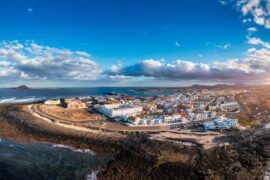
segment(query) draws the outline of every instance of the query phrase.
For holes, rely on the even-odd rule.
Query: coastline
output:
[[[85,179],[92,171],[92,177],[96,177],[96,172],[102,170],[104,165],[106,165],[113,157],[109,154],[94,154],[88,149],[76,149],[72,147],[58,144],[54,144],[43,142],[20,143],[4,139],[0,144],[0,162],[1,166],[0,171],[0,179],[47,179],[47,177],[55,179],[62,179],[63,176],[66,179]]]
[[[244,177],[248,178],[263,177],[262,173],[265,169],[264,161],[270,151],[267,150],[268,144],[267,133],[262,138],[261,135],[251,141],[242,140],[237,135],[229,138],[237,143],[225,147],[212,147],[206,150],[198,146],[188,146],[171,142],[163,141],[158,141],[149,139],[147,133],[137,132],[124,133],[117,137],[108,136],[91,132],[78,131],[58,126],[35,117],[23,109],[22,105],[9,105],[7,106],[0,106],[0,128],[4,130],[0,132],[0,137],[15,140],[22,142],[47,142],[57,144],[62,144],[81,149],[90,149],[97,153],[110,153],[114,156],[114,160],[111,160],[103,170],[97,174],[98,179],[110,179],[113,177],[116,179],[128,179],[138,177],[141,179],[150,179],[174,177],[190,179],[213,177],[222,178]],[[252,148],[252,144],[256,144],[258,148],[265,151],[258,151],[254,154],[248,149]],[[253,134],[249,135],[247,132],[247,136],[254,136]],[[218,161],[219,166],[215,165]],[[247,163],[247,160],[253,163]],[[237,171],[234,169],[238,167]]]
[[[3,129],[0,134],[3,138],[16,140],[20,142],[34,142],[38,141],[47,142],[58,144],[63,144],[71,146],[78,148],[88,148],[93,150],[98,153],[109,152],[113,152],[117,148],[118,144],[112,142],[120,142],[122,138],[118,138],[110,136],[106,137],[88,132],[79,131],[61,127],[62,126],[55,126],[55,124],[36,118],[23,109],[23,105],[6,105],[4,106],[0,106],[0,112],[2,116],[0,117],[1,121],[1,129]],[[104,148],[108,146],[113,146],[109,148]],[[94,149],[91,148],[93,145]],[[99,148],[99,146],[103,149]]]

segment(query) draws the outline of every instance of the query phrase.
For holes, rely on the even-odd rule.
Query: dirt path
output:
[[[224,142],[214,140],[218,137],[221,137],[225,135],[219,134],[204,134],[198,135],[200,134],[185,133],[185,134],[170,132],[160,132],[162,133],[158,134],[151,135],[150,139],[154,139],[162,141],[169,141],[182,144],[184,145],[193,146],[195,145],[203,147],[205,149],[209,149],[216,146],[221,146],[225,144]]]

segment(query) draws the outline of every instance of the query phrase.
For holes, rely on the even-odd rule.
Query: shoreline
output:
[[[120,143],[113,143],[118,141],[121,142],[125,138],[119,136],[117,137],[98,135],[91,132],[87,132],[70,129],[61,126],[57,126],[52,123],[33,116],[26,111],[22,110],[24,105],[9,105],[7,106],[0,106],[0,112],[3,116],[0,119],[1,126],[4,131],[1,131],[0,134],[3,138],[17,140],[20,142],[46,142],[58,144],[63,144],[71,146],[77,148],[88,148],[93,150],[98,153],[99,152],[105,152],[107,151],[112,152],[117,148]],[[99,148],[96,148],[99,146],[103,147],[103,151]],[[90,147],[93,145],[94,149]],[[110,148],[104,148],[110,146]]]
[[[97,153],[112,153],[115,159],[111,161],[102,169],[105,169],[97,174],[98,179],[108,179],[111,177],[122,179],[129,179],[133,177],[138,177],[141,179],[147,179],[147,177],[160,178],[177,177],[181,179],[214,177],[225,178],[242,177],[250,178],[263,177],[262,173],[266,167],[262,163],[267,159],[263,158],[270,154],[266,148],[268,145],[267,133],[257,135],[247,132],[246,138],[254,136],[253,140],[241,140],[240,135],[228,137],[234,142],[238,142],[231,145],[222,147],[211,147],[206,150],[197,146],[186,146],[182,144],[174,143],[166,141],[158,141],[149,139],[147,133],[140,132],[122,133],[119,137],[114,137],[98,134],[91,132],[84,132],[57,126],[35,117],[25,110],[22,105],[9,105],[7,106],[0,106],[0,128],[4,130],[0,132],[0,137],[25,142],[46,142],[58,144],[62,144],[81,149],[90,149]],[[259,151],[255,154],[250,151],[254,143],[263,151]],[[235,166],[239,166],[237,171],[233,170]],[[224,137],[216,139],[218,141],[224,139]],[[252,163],[246,163],[247,158]],[[214,165],[218,162],[219,166]]]
[[[94,154],[91,150],[87,149],[77,149],[73,147],[65,145],[59,144],[53,144],[49,142],[31,142],[30,144],[20,143],[11,140],[3,139],[2,144],[0,141],[0,162],[1,166],[0,171],[0,179],[40,179],[44,179],[48,173],[50,177],[56,179],[64,176],[68,174],[69,179],[87,179],[91,173],[95,180],[99,171],[103,170],[107,163],[113,159],[113,156],[110,154]],[[8,168],[5,166],[12,166],[13,168]],[[40,172],[37,175],[36,171]],[[60,176],[58,175],[63,174]]]

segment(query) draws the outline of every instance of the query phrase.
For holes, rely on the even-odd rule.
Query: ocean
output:
[[[18,143],[3,139],[0,139],[0,179],[40,179],[38,180],[46,179],[89,179],[93,180],[96,179],[96,171],[106,164],[111,158],[109,155],[96,155],[90,150],[86,150],[76,149],[66,146],[56,144],[44,143]]]
[[[33,89],[21,90],[17,89],[5,88],[0,88],[0,103],[17,103],[30,102],[47,99],[54,98],[76,97],[87,96],[99,96],[104,95],[109,93],[113,93],[124,94],[128,95],[145,97],[149,96],[164,95],[168,95],[174,93],[173,90],[167,89],[140,88],[127,88],[123,87],[119,88],[107,87],[100,87],[96,88],[51,88]]]

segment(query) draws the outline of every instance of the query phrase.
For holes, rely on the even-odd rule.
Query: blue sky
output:
[[[225,82],[234,82],[238,80],[232,77],[223,78],[225,72],[220,72],[220,67],[222,63],[228,64],[231,59],[237,59],[239,64],[252,55],[247,55],[249,49],[256,47],[256,52],[261,49],[268,49],[262,42],[247,42],[252,38],[259,38],[264,42],[270,41],[268,23],[270,9],[267,0],[231,0],[225,1],[211,0],[100,0],[4,0],[0,2],[0,41],[10,44],[20,43],[24,47],[15,52],[25,56],[23,61],[14,61],[8,54],[0,53],[0,62],[10,62],[9,68],[3,66],[1,70],[6,73],[0,73],[0,79],[8,84],[12,82],[17,83],[26,82],[34,86],[59,86],[76,84],[78,86],[91,86],[95,83],[99,86],[107,85],[114,86],[153,85],[160,81],[169,86],[194,83],[198,81],[202,83]],[[50,47],[68,50],[72,52],[78,51],[87,53],[91,56],[83,57],[96,64],[95,70],[99,69],[96,74],[90,73],[91,77],[98,76],[94,78],[89,78],[84,69],[79,69],[76,64],[81,57],[64,57],[68,59],[73,58],[71,64],[66,65],[56,64],[65,69],[69,67],[68,71],[74,71],[74,79],[72,75],[64,76],[49,72],[40,73],[36,64],[42,65],[40,54],[25,51],[23,48],[31,47],[31,42],[43,47]],[[211,67],[204,69],[192,69],[200,72],[192,73],[181,70],[188,65],[181,62],[191,62],[196,65],[205,64]],[[254,73],[249,69],[259,67],[250,65],[248,70],[238,69],[237,76],[247,76],[246,80],[254,80]],[[175,75],[168,75],[170,65],[176,66]],[[152,64],[160,62],[158,71],[153,72]],[[138,73],[129,73],[139,64],[141,69],[135,69]],[[56,58],[64,54],[49,53]],[[218,68],[212,67],[214,62],[219,62]],[[61,60],[53,59],[51,64],[57,63]],[[151,68],[145,67],[146,63],[151,63]],[[79,78],[78,71],[82,73],[83,78]],[[226,67],[230,70],[237,71],[233,67]],[[11,46],[1,49],[12,50]],[[256,31],[248,31],[252,26]],[[212,71],[205,76],[205,71]],[[213,73],[219,77],[213,78]],[[12,69],[14,73],[7,73]],[[265,13],[260,13],[260,8]],[[85,70],[90,71],[90,66]],[[178,71],[184,71],[178,75]],[[46,65],[51,63],[46,61]],[[261,77],[256,74],[256,78]],[[203,80],[199,77],[204,76]],[[42,79],[42,83],[38,80]]]

